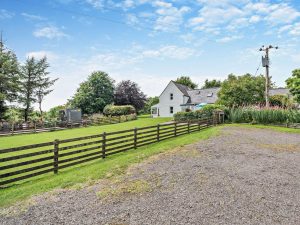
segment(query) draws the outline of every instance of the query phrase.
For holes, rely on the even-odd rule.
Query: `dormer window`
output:
[[[173,100],[173,93],[170,93],[170,100]]]
[[[207,97],[213,97],[213,93],[209,93],[208,92]]]

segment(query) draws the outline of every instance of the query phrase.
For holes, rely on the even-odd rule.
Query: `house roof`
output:
[[[270,89],[269,94],[271,95],[269,96],[278,95],[290,95],[289,89],[285,88],[276,88],[274,89]]]
[[[194,90],[189,87],[185,85],[177,83],[173,81],[172,81],[175,85],[185,96],[189,96],[188,91]]]
[[[215,88],[199,89],[191,90],[187,91],[190,98],[189,99],[187,103],[193,104],[197,104],[204,103],[212,104],[216,102],[218,98],[217,94],[220,89],[221,88],[217,87]]]

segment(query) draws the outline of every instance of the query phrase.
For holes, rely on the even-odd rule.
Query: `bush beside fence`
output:
[[[211,118],[185,123],[174,122],[166,124],[159,124],[155,126],[151,126],[126,130],[70,139],[44,143],[34,145],[30,145],[6,149],[0,149],[0,172],[0,186],[2,186],[19,181],[51,172],[55,174],[62,169],[66,168],[90,161],[108,157],[108,156],[147,145],[181,135],[201,130],[214,125],[219,122]]]

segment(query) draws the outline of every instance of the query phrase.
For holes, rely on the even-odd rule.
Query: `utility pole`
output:
[[[265,52],[265,56],[262,56],[262,66],[266,68],[265,87],[265,96],[266,106],[268,109],[269,105],[269,93],[270,83],[269,68],[270,64],[269,55],[269,50],[273,48],[278,49],[278,46],[274,47],[271,45],[265,47],[264,44],[259,50],[259,51],[263,51]]]

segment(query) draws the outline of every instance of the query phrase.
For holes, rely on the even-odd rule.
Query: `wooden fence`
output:
[[[0,150],[0,186],[4,187],[8,184],[52,172],[56,174],[62,169],[90,161],[102,158],[103,159],[111,155],[129,150],[134,149],[170,138],[198,131],[215,125],[218,122],[212,118],[185,123],[180,123],[174,122],[152,126],[131,129],[107,133],[63,140],[56,140],[53,142],[49,142]]]

